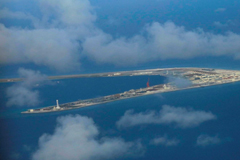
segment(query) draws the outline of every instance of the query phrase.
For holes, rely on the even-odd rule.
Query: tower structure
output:
[[[60,107],[57,99],[56,101],[56,105],[57,103],[56,109],[60,109]]]
[[[149,83],[149,79],[148,77],[147,87],[150,87]]]

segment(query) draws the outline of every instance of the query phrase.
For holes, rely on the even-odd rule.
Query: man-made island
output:
[[[128,76],[151,75],[159,75],[169,77],[173,77],[185,79],[192,83],[186,86],[179,86],[173,82],[151,86],[147,82],[147,88],[133,89],[122,93],[95,98],[66,103],[58,105],[58,99],[56,105],[42,108],[34,109],[30,109],[21,113],[41,113],[61,111],[79,108],[105,103],[118,100],[142,96],[152,94],[181,90],[186,89],[202,87],[216,85],[233,82],[240,81],[240,71],[230,70],[215,69],[203,68],[165,68],[163,69],[154,69],[140,70],[130,71],[116,72],[102,73],[79,75],[61,76],[49,77],[49,79],[75,78],[90,77],[107,77]]]

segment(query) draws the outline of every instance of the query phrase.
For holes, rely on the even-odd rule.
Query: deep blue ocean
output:
[[[5,105],[7,98],[5,94],[1,95],[0,140],[0,152],[1,158],[5,160],[17,158],[23,160],[30,159],[32,153],[38,149],[38,143],[39,137],[45,133],[52,134],[56,126],[56,117],[74,114],[91,117],[99,128],[101,132],[100,136],[121,137],[127,141],[133,141],[141,139],[142,144],[147,148],[143,157],[134,158],[140,160],[171,160],[175,159],[190,160],[211,160],[215,159],[234,160],[240,159],[240,115],[240,83],[227,84],[202,88],[192,89],[140,97],[107,103],[79,109],[61,112],[31,115],[23,115],[19,112],[30,108],[28,107],[21,108],[14,106],[8,109]],[[120,77],[90,78],[74,79],[56,80],[54,85],[45,86],[37,89],[39,90],[42,102],[38,107],[46,106],[55,104],[56,98],[61,103],[113,94],[136,88],[145,87],[149,77],[150,79],[150,85],[160,84],[166,82],[166,78],[158,76],[138,76],[136,77]],[[197,127],[184,129],[170,127],[165,125],[143,125],[120,130],[116,127],[116,123],[126,110],[133,109],[137,112],[142,112],[148,110],[158,110],[165,104],[177,107],[189,107],[198,110],[210,111],[217,116],[217,120],[208,121]],[[182,142],[177,146],[168,147],[164,146],[154,146],[149,144],[149,140],[159,135],[165,135],[178,138]],[[215,145],[203,147],[196,146],[196,138],[201,134],[216,135],[223,140],[221,143]],[[7,87],[11,86],[11,83],[2,83],[0,86],[1,91],[5,91]]]

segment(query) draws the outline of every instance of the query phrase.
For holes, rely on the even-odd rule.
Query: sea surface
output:
[[[42,114],[29,114],[23,115],[19,112],[30,108],[28,107],[21,108],[14,106],[9,108],[5,106],[7,99],[6,95],[1,96],[0,133],[0,154],[2,159],[17,159],[24,160],[31,159],[31,155],[38,149],[38,145],[39,137],[45,133],[52,134],[56,126],[56,118],[61,116],[78,114],[92,118],[101,131],[100,136],[120,137],[127,141],[136,141],[140,139],[146,150],[145,154],[141,157],[135,158],[124,158],[127,159],[150,160],[170,160],[174,159],[193,160],[211,160],[216,159],[233,160],[240,159],[240,115],[240,82],[235,83],[178,91],[133,98],[68,111]],[[166,78],[159,76],[137,76],[135,77],[117,77],[91,78],[56,80],[54,84],[38,88],[42,102],[37,107],[47,106],[55,104],[56,98],[61,103],[113,94],[123,92],[127,90],[146,87],[146,83],[150,78],[150,85],[160,84],[166,82]],[[218,119],[206,122],[197,127],[184,129],[176,128],[165,125],[142,125],[120,130],[116,127],[116,123],[127,110],[132,109],[136,112],[143,112],[147,110],[154,110],[159,111],[163,105],[170,105],[170,106],[191,108],[195,110],[211,111]],[[150,145],[149,141],[157,136],[166,134],[170,137],[175,137],[180,140],[179,145],[168,147],[160,145],[158,146]],[[221,143],[204,147],[196,146],[196,139],[201,134],[207,134],[213,136],[217,135],[221,139]],[[0,86],[1,91],[5,91],[7,87],[11,86],[11,83],[2,83]]]

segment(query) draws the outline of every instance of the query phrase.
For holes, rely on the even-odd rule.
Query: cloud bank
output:
[[[77,115],[73,116],[69,115],[67,116],[57,118],[57,127],[52,135],[46,134],[42,135],[39,139],[39,149],[33,154],[32,159],[35,160],[51,159],[52,160],[67,160],[65,159],[74,160],[92,160],[111,159],[115,159],[121,157],[125,157],[140,156],[143,154],[144,150],[140,142],[126,142],[120,138],[111,138],[105,137],[99,138],[99,131],[97,127],[94,123],[92,119],[83,116]]]
[[[217,136],[211,136],[203,134],[199,136],[198,135],[196,144],[199,146],[205,147],[205,146],[218,144],[221,143],[221,139],[216,135]]]
[[[169,139],[167,135],[164,135],[164,136],[152,139],[150,142],[150,144],[154,145],[158,145],[171,146],[176,146],[181,142],[179,140],[174,138],[175,139]]]
[[[88,0],[82,0],[78,1],[74,0],[65,0],[59,1],[53,0],[45,1],[47,0],[39,1],[39,9],[43,13],[41,18],[34,17],[31,13],[13,12],[6,8],[1,9],[2,16],[0,18],[30,20],[32,28],[7,28],[4,24],[0,24],[0,64],[19,63],[27,63],[31,62],[37,65],[47,66],[48,67],[60,71],[78,70],[81,64],[80,60],[81,54],[81,46],[80,42],[85,35],[86,34],[91,31],[92,21],[95,21],[95,16],[92,12],[90,4]]]
[[[236,34],[230,32],[225,35],[216,35],[211,33],[207,33],[199,29],[194,31],[187,31],[184,27],[180,26],[176,26],[173,22],[167,22],[163,24],[157,22],[147,25],[143,31],[146,36],[141,35],[137,35],[131,38],[127,38],[123,37],[118,39],[113,39],[111,36],[104,33],[100,33],[93,37],[87,37],[83,44],[83,49],[86,54],[98,62],[105,63],[111,63],[119,65],[128,65],[151,61],[155,60],[178,59],[184,59],[208,55],[212,56],[229,55],[239,58],[240,48],[236,42],[240,42],[240,36]],[[91,47],[94,43],[95,47]]]
[[[33,30],[15,29],[10,29],[5,27],[4,25],[0,24],[0,36],[1,34],[0,43],[0,63],[4,64],[9,63],[25,63],[32,62],[38,65],[42,65],[61,71],[65,71],[73,69],[79,68],[80,64],[78,60],[79,58],[78,51],[79,45],[76,40],[72,39],[66,31],[53,28],[51,29],[37,29]]]
[[[129,127],[146,124],[158,124],[169,125],[173,125],[180,128],[184,128],[195,127],[206,121],[213,120],[217,117],[210,112],[201,111],[197,111],[192,109],[188,109],[180,107],[175,107],[166,105],[165,104],[159,112],[153,111],[139,112],[141,113],[134,113],[133,110],[129,110],[125,112],[125,113],[116,124],[118,128],[124,128]]]
[[[171,22],[162,23],[154,22],[146,25],[139,34],[131,37],[122,36],[115,38],[111,35],[103,31],[95,25],[97,17],[93,7],[88,0],[38,0],[39,8],[43,17],[34,17],[31,13],[13,12],[6,8],[1,8],[2,18],[21,19],[26,19],[31,20],[32,28],[9,28],[0,23],[0,63],[4,64],[15,63],[27,63],[31,62],[37,65],[43,65],[61,71],[65,71],[79,69],[81,62],[81,57],[86,57],[100,64],[112,64],[120,66],[132,65],[159,60],[174,59],[187,59],[204,56],[221,56],[225,55],[240,59],[240,35],[235,33],[229,32],[222,34],[214,34],[210,32],[206,32],[201,29],[191,30],[187,30],[182,26],[178,26]],[[224,11],[224,8],[218,8],[216,12]]]
[[[43,75],[38,71],[28,70],[29,69],[20,68],[18,71],[20,77],[23,78],[23,81],[19,82],[17,82],[13,85],[11,87],[7,88],[6,95],[7,93],[8,100],[6,105],[9,106],[14,106],[12,105],[19,106],[35,106],[39,104],[40,102],[39,98],[39,94],[38,90],[34,89],[37,86],[44,84],[50,84],[50,82],[48,80],[47,76]]]

